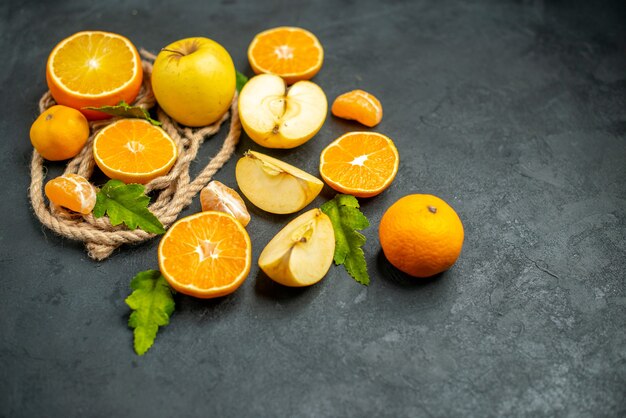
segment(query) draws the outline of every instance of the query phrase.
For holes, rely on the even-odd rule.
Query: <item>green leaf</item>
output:
[[[338,194],[331,200],[322,205],[321,209],[331,220],[335,234],[336,245],[335,246],[334,261],[336,265],[343,264],[347,272],[358,282],[364,285],[369,285],[370,281],[367,271],[367,266],[364,253],[361,247],[365,244],[367,238],[357,231],[369,227],[369,221],[359,209],[359,204],[355,197],[350,195]]]
[[[133,291],[125,300],[126,304],[133,310],[128,321],[128,326],[134,330],[134,348],[137,354],[142,356],[153,344],[159,327],[168,325],[170,317],[176,307],[173,298],[173,291],[159,271],[155,270],[148,270],[139,273],[133,278],[130,285]]]
[[[119,116],[129,118],[134,118],[143,119],[148,121],[152,124],[156,126],[162,126],[161,122],[158,121],[151,118],[149,112],[145,109],[139,106],[132,106],[128,104],[124,101],[120,101],[117,105],[113,106],[89,107],[83,107],[83,109],[93,110],[103,112],[115,116]]]
[[[236,71],[236,90],[239,92],[241,92],[241,90],[248,80],[248,77],[247,77],[238,71]]]
[[[144,194],[145,186],[138,184],[126,184],[118,180],[109,180],[96,195],[96,204],[92,212],[95,218],[104,217],[105,213],[109,216],[111,224],[115,226],[123,223],[132,230],[138,227],[147,232],[158,234],[162,234],[166,231],[163,226],[156,216],[147,208],[150,198]]]

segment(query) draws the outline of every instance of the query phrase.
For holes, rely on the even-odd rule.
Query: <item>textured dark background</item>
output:
[[[250,2],[238,1],[112,1],[2,2],[0,8],[1,85],[0,156],[1,197],[0,264],[0,417],[149,416],[622,416],[626,415],[626,283],[626,4],[622,1],[365,1]],[[134,355],[124,299],[129,293],[129,280],[139,271],[155,267],[158,238],[142,246],[121,248],[107,262],[90,261],[81,245],[59,237],[39,224],[28,203],[30,144],[27,130],[37,114],[37,100],[46,89],[44,71],[47,54],[60,39],[85,28],[123,33],[137,45],[153,51],[186,36],[208,36],[226,46],[240,70],[251,76],[245,49],[256,32],[278,25],[298,25],[316,32],[326,50],[325,64],[315,80],[331,100],[346,90],[360,87],[375,94],[384,104],[385,116],[377,130],[395,139],[401,156],[400,171],[391,188],[361,204],[370,221],[365,250],[372,282],[366,289],[334,266],[322,283],[297,291],[274,284],[256,266],[256,258],[267,241],[293,216],[272,216],[250,207],[253,218],[250,228],[255,264],[247,281],[234,295],[204,302],[179,295],[171,324],[160,332],[152,349],[143,358]],[[376,228],[384,210],[402,195],[416,192],[437,194],[455,207],[466,227],[464,251],[453,269],[433,280],[412,280],[392,268],[381,254]],[[319,135],[302,147],[272,154],[317,175],[318,155],[325,145],[344,132],[363,128],[329,116]],[[224,132],[204,145],[196,169],[218,150]],[[215,177],[234,187],[235,157]],[[258,147],[244,135],[236,154]],[[334,195],[327,187],[313,204],[318,205]],[[50,164],[50,174],[60,172],[62,164]],[[197,199],[185,213],[199,211]]]

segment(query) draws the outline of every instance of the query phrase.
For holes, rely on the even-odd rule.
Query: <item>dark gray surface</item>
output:
[[[1,3],[0,8],[0,46],[3,53],[0,133],[2,190],[0,244],[0,417],[135,416],[622,416],[626,414],[625,252],[626,248],[626,14],[623,2],[524,1],[446,2],[406,1],[294,2],[186,1],[183,6],[148,0],[92,3],[80,1]],[[272,283],[255,265],[263,245],[293,216],[271,216],[253,208],[250,228],[255,264],[247,281],[235,294],[212,302],[178,296],[171,324],[160,332],[153,348],[143,358],[134,355],[124,299],[129,293],[129,280],[139,271],[156,267],[157,239],[142,246],[122,248],[104,263],[90,261],[81,245],[58,237],[38,224],[27,199],[31,148],[27,132],[37,113],[37,100],[46,89],[44,71],[47,54],[60,39],[82,29],[102,29],[127,35],[136,45],[153,51],[186,36],[209,36],[226,46],[239,69],[250,75],[245,51],[255,33],[277,25],[301,25],[316,33],[325,47],[326,61],[316,80],[330,100],[348,89],[363,88],[381,98],[386,116],[376,129],[395,139],[401,156],[400,172],[389,190],[361,204],[371,222],[365,250],[373,283],[365,289],[334,266],[323,281],[309,289],[292,290]],[[458,264],[435,280],[413,280],[395,271],[382,256],[376,230],[384,209],[404,194],[434,193],[454,205],[465,225],[466,241]],[[319,153],[333,138],[360,126],[330,116],[319,134],[302,148],[270,153],[316,174]],[[234,187],[234,157],[215,177]],[[215,153],[224,133],[205,145],[198,165]],[[259,148],[244,135],[236,153]],[[327,187],[314,205],[334,196]],[[185,213],[199,211],[197,199]],[[52,174],[63,166],[51,164]]]

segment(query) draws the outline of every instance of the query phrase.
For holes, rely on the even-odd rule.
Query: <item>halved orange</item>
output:
[[[136,183],[145,184],[157,177],[164,175],[170,170],[177,158],[177,148],[175,142],[169,137],[165,131],[144,120],[138,119],[122,119],[103,128],[94,138],[93,147],[94,160],[103,173],[110,178],[120,180],[126,183]]]
[[[123,100],[130,104],[134,101],[141,87],[143,76],[142,64],[138,51],[128,39],[118,34],[96,31],[84,31],[75,34],[61,41],[52,51],[49,56],[46,69],[46,76],[49,89],[56,102],[79,110],[90,120],[110,118],[106,113],[83,109],[88,106],[97,107],[107,105],[115,105]]]
[[[160,241],[158,249],[159,270],[174,289],[181,293],[200,298],[211,298],[224,296],[233,292],[244,282],[250,271],[252,255],[250,238],[243,225],[230,214],[214,211],[206,211],[185,217],[173,224]]]
[[[323,63],[324,54],[322,46],[316,36],[307,30],[296,27],[277,27],[261,32],[255,36],[248,48],[248,57],[250,65],[256,74],[265,73],[275,74],[282,77],[289,85],[297,81],[310,79],[318,73]]]
[[[355,120],[368,127],[374,127],[381,121],[383,114],[382,106],[379,100],[371,94],[362,90],[357,89],[340,95],[334,100],[331,110],[332,114],[338,117],[346,119]]]
[[[320,158],[320,173],[325,182],[332,188],[339,192],[353,195],[357,197],[371,197],[380,193],[390,185],[398,171],[399,163],[399,154],[392,140],[383,134],[371,132],[350,132],[340,137],[327,146],[322,152]]]

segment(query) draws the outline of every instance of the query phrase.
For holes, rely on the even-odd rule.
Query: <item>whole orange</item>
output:
[[[40,155],[47,160],[57,161],[71,158],[77,155],[85,145],[88,139],[90,131],[88,122],[84,115],[78,110],[68,107],[60,105],[54,105],[39,115],[31,127],[30,132],[31,143]]]
[[[384,253],[389,262],[400,270],[412,276],[423,278],[432,276],[448,269],[455,263],[460,254],[464,238],[464,231],[462,223],[455,210],[443,200],[433,195],[421,194],[411,194],[400,199],[387,209],[382,218],[379,227],[379,238]]]

